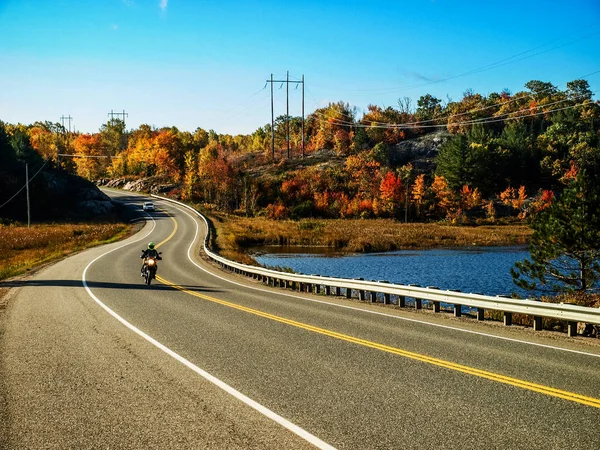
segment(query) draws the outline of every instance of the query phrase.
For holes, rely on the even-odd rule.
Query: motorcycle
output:
[[[157,271],[157,258],[153,257],[148,257],[144,259],[144,267],[142,272],[145,282],[145,284],[150,285],[152,279],[155,279]],[[161,254],[159,251],[159,255]]]

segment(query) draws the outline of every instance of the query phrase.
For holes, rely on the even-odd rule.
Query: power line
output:
[[[102,155],[90,155],[70,154],[66,154],[62,153],[57,156],[64,156],[76,158],[117,158],[120,156]]]
[[[407,126],[412,125],[424,128],[433,128],[438,127],[441,125],[427,126],[423,124],[444,120],[450,117],[458,117],[493,108],[501,107],[516,102],[525,101],[532,98],[534,94],[528,94],[527,97],[513,97],[512,99],[501,104],[496,104],[467,111],[457,114],[445,116],[441,116],[434,119],[414,122],[409,122],[401,124],[392,124],[385,122],[370,121],[369,127],[378,128],[410,128]],[[333,118],[332,120],[341,125],[364,127],[364,125]],[[580,79],[584,79],[596,74],[600,73],[600,70],[595,71],[577,78]],[[536,93],[537,94],[547,92],[556,89],[556,86],[551,86]],[[542,105],[546,107],[550,105],[570,100],[568,99],[563,99],[553,103]],[[316,99],[309,93],[315,104],[317,103]],[[316,111],[312,114],[320,115],[324,115]],[[502,116],[491,116],[492,119],[497,118]],[[505,115],[513,114],[516,112],[506,113]],[[343,114],[343,112],[338,110],[338,113]],[[478,120],[486,120],[484,118]],[[580,96],[575,98],[582,98]],[[566,85],[567,83],[562,83]],[[596,93],[597,91],[591,93]]]
[[[423,125],[418,122],[412,122],[399,124],[383,123],[370,124],[356,123],[333,118],[325,118],[323,114],[316,112],[313,114],[324,117],[316,119],[323,121],[326,119],[340,126],[346,127],[363,128],[396,129],[427,128],[439,128],[446,125],[441,124],[435,125]],[[532,107],[529,107],[503,114],[499,116],[491,116],[483,118],[459,122],[455,122],[454,125],[465,125],[493,123],[511,119],[510,115],[520,114],[519,113],[531,111]],[[585,106],[585,104],[577,104],[564,107],[522,115],[518,115],[516,118],[520,118],[531,117],[575,108]],[[543,105],[537,105],[533,108],[537,109],[571,100],[569,99],[564,99],[559,101]],[[452,117],[452,116],[435,119],[442,120]],[[595,90],[593,93],[599,92]]]
[[[26,181],[25,185],[18,190],[13,196],[0,206],[0,208],[4,207],[7,204],[12,200],[21,192],[28,187],[29,182],[31,182],[41,171],[48,162],[50,160],[46,160],[44,163],[36,173],[27,181]]]
[[[346,89],[347,92],[384,93],[407,90],[439,83],[467,76],[500,67],[545,53],[574,43],[586,39],[599,33],[599,31],[594,31],[590,33],[561,44],[559,44],[532,54],[528,55],[527,54],[543,48],[554,43],[559,41],[564,38],[556,39],[541,45],[489,64],[452,76],[428,81],[424,83],[402,86],[384,88],[366,89]],[[566,38],[577,34],[586,29],[582,29],[572,33],[563,36]],[[325,86],[316,86],[320,88]]]

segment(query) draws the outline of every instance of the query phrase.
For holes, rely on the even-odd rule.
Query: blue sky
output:
[[[60,116],[72,115],[75,129],[84,132],[95,132],[107,121],[109,112],[126,110],[128,129],[146,123],[157,127],[174,126],[190,132],[199,127],[229,134],[250,133],[270,121],[270,89],[264,84],[272,72],[276,79],[305,77],[305,114],[332,102],[343,101],[355,106],[360,114],[370,104],[396,107],[399,98],[410,97],[415,107],[419,96],[429,93],[443,100],[459,100],[467,89],[486,95],[507,88],[513,92],[524,90],[524,83],[534,79],[550,82],[563,90],[567,81],[586,77],[593,92],[600,89],[600,52],[600,0],[459,1],[455,0],[373,1],[337,0],[317,2],[149,0],[0,0],[0,121],[28,124],[41,119],[60,123]],[[290,88],[290,115],[301,115],[301,89]],[[275,85],[275,115],[285,114],[285,86]]]

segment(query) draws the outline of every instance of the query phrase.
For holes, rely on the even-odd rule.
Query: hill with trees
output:
[[[170,195],[221,211],[251,216],[264,215],[275,219],[312,217],[335,218],[389,217],[404,221],[492,222],[502,215],[524,219],[535,210],[541,208],[564,189],[563,176],[570,171],[585,168],[588,173],[596,173],[598,167],[600,106],[593,98],[587,80],[573,80],[562,91],[549,82],[533,80],[525,85],[525,90],[513,94],[507,91],[485,95],[467,91],[461,100],[444,102],[428,94],[420,97],[415,108],[409,98],[399,99],[397,107],[369,106],[360,119],[355,109],[341,101],[316,110],[305,119],[304,149],[301,118],[283,116],[248,135],[232,136],[198,128],[194,132],[180,131],[176,127],[156,129],[146,124],[128,131],[121,120],[111,119],[94,134],[69,133],[57,124],[39,122],[29,125],[5,125],[6,135],[21,161],[26,153],[59,169],[92,181],[152,179],[152,183],[167,186]],[[10,160],[8,155],[5,144],[0,157]],[[10,193],[4,186],[1,192]]]
[[[0,121],[0,222],[15,220],[26,221],[28,217],[27,206],[27,183],[31,194],[29,198],[31,217],[33,221],[72,220],[88,219],[112,213],[114,209],[110,199],[98,189],[94,183],[67,171],[59,169],[56,158],[61,149],[60,133],[48,133],[47,137],[52,139],[54,148],[53,158],[41,152],[31,144],[38,142],[37,127],[30,127],[7,125]]]

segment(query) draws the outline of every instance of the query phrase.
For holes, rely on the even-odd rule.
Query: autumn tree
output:
[[[186,153],[184,158],[185,164],[185,168],[183,181],[182,196],[182,200],[194,200],[196,196],[196,190],[198,187],[198,170],[197,153],[192,150]]]
[[[125,124],[124,120],[112,118],[107,123],[102,125],[100,129],[100,138],[102,151],[107,156],[113,156],[122,150],[124,150],[127,146],[125,130]]]
[[[402,181],[393,171],[388,171],[383,177],[380,184],[380,198],[382,205],[381,210],[393,217],[399,216],[399,210],[401,206],[404,192]]]
[[[416,210],[417,217],[421,219],[422,209],[425,202],[426,191],[425,174],[419,174],[415,179],[411,189],[411,193]]]
[[[434,179],[431,186],[431,189],[435,197],[434,207],[436,208],[438,213],[444,214],[446,218],[454,220],[456,218],[457,208],[457,204],[454,191],[451,188],[444,176],[434,175]]]
[[[429,94],[427,94],[420,97],[417,103],[416,117],[421,121],[431,121],[441,115],[442,110],[441,105],[441,100]]]
[[[81,134],[74,140],[75,160],[77,174],[89,180],[99,179],[105,175],[109,160],[104,153],[102,146],[102,140],[100,134]]]
[[[349,154],[352,143],[353,128],[355,123],[356,110],[346,103],[340,102],[335,103],[330,103],[327,107],[317,109],[314,113],[309,115],[305,123],[305,129],[307,137],[307,149],[312,151],[322,149],[331,149],[343,155]]]

